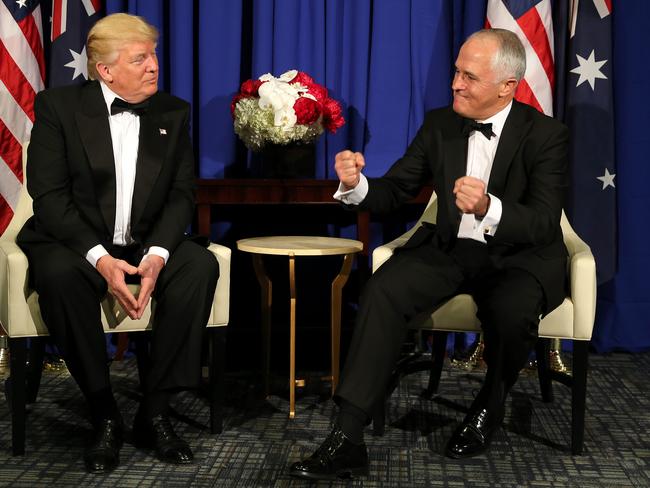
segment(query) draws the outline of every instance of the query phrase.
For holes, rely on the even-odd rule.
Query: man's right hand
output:
[[[106,281],[108,285],[109,290],[115,297],[122,306],[131,319],[137,319],[138,304],[135,297],[128,288],[125,281],[125,274],[133,275],[138,273],[138,268],[134,267],[123,260],[116,259],[109,255],[104,255],[96,262],[96,268]]]
[[[360,180],[360,175],[361,171],[365,165],[365,161],[362,153],[345,150],[337,154],[335,158],[335,170],[340,181],[346,191],[355,188],[358,184]]]

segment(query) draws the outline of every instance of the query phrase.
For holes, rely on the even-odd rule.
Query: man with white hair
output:
[[[568,133],[566,126],[513,99],[516,89],[525,72],[525,50],[515,34],[505,29],[486,29],[471,35],[459,51],[452,87],[453,105],[429,112],[405,154],[380,178],[367,178],[360,172],[365,164],[363,154],[346,151],[337,154],[334,167],[341,182],[336,197],[348,205],[375,212],[391,211],[415,196],[426,183],[432,181],[438,198],[437,223],[420,226],[408,242],[373,274],[362,295],[350,349],[335,397],[340,408],[335,427],[319,449],[310,457],[291,466],[292,476],[308,479],[332,479],[367,474],[369,466],[363,431],[377,403],[385,401],[386,387],[398,359],[408,320],[460,292],[470,293],[477,304],[485,342],[484,358],[488,366],[485,380],[468,413],[447,444],[446,455],[453,458],[464,458],[484,453],[503,419],[506,397],[535,344],[539,319],[559,305],[565,295],[566,251],[559,226],[566,184]]]
[[[88,472],[107,472],[118,466],[122,435],[122,419],[112,392],[99,304],[109,290],[132,318],[141,318],[152,295],[156,299],[150,355],[150,367],[142,373],[144,397],[134,421],[134,439],[137,444],[154,449],[161,460],[181,464],[193,462],[191,447],[174,432],[168,414],[168,399],[179,390],[198,387],[202,336],[209,314],[219,272],[217,261],[205,248],[183,237],[194,213],[194,162],[189,133],[190,104],[158,90],[158,63],[155,50],[158,32],[141,17],[118,13],[99,20],[89,32],[87,44],[89,83],[47,90],[38,94],[35,101],[35,121],[28,150],[27,185],[33,200],[34,216],[25,224],[17,239],[29,259],[31,284],[38,293],[42,316],[70,371],[88,401],[95,435],[85,452],[85,464]],[[142,284],[136,297],[129,290],[126,282]]]

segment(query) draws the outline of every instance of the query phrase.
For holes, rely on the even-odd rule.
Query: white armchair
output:
[[[561,222],[564,239],[569,254],[568,259],[569,291],[562,304],[542,319],[539,325],[539,340],[537,347],[538,369],[543,401],[553,401],[551,380],[556,380],[570,387],[572,392],[572,427],[571,446],[573,454],[581,454],[583,445],[586,386],[588,363],[588,349],[594,323],[596,300],[596,275],[594,258],[588,245],[582,241],[572,228],[563,212]],[[411,322],[410,327],[434,331],[431,370],[429,385],[424,395],[429,397],[437,392],[446,348],[446,336],[448,332],[481,332],[480,323],[476,316],[477,307],[469,294],[458,294],[431,312],[421,315]],[[392,255],[395,249],[405,244],[423,221],[435,223],[437,211],[436,195],[434,191],[422,216],[412,229],[396,239],[375,249],[372,256],[373,273]],[[548,364],[550,338],[568,339],[573,341],[573,376],[550,370]],[[383,414],[375,418],[375,433],[383,433]]]
[[[32,214],[32,202],[24,182],[14,215],[8,227],[0,238],[0,322],[9,339],[11,380],[7,384],[7,396],[11,401],[12,425],[12,450],[14,455],[24,454],[25,436],[25,407],[29,390],[31,398],[34,402],[40,379],[40,364],[28,390],[26,385],[27,339],[49,335],[40,313],[37,293],[28,287],[28,260],[16,243],[16,237],[25,222]],[[210,426],[213,433],[221,432],[222,425],[221,406],[223,394],[223,378],[225,351],[225,334],[229,319],[230,272],[231,250],[218,244],[210,244],[209,249],[218,261],[220,273],[209,319],[207,325],[210,338],[209,370],[210,386]],[[142,318],[137,320],[130,319],[112,295],[108,294],[101,304],[103,325],[105,333],[146,331],[151,329],[151,302]],[[27,175],[25,169],[27,143],[23,149],[23,175]],[[129,285],[133,293],[137,292],[140,285]]]

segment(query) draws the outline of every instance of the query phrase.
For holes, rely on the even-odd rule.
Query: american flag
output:
[[[577,0],[570,3],[568,48],[566,58],[566,85],[564,119],[571,132],[570,159],[571,190],[569,196],[567,210],[572,223],[579,235],[589,244],[596,259],[598,282],[603,283],[613,278],[616,270],[617,243],[616,176],[613,84],[612,33],[612,0]]]
[[[525,48],[527,65],[524,79],[519,83],[515,98],[520,101],[531,105],[547,115],[553,116],[553,93],[555,84],[554,61],[554,42],[551,0],[488,0],[486,26],[507,29],[517,34]]]
[[[13,215],[13,210],[16,206],[23,178],[22,171],[22,145],[29,139],[34,119],[33,103],[36,93],[44,88],[45,70],[42,21],[40,0],[0,0],[0,233],[4,232]]]

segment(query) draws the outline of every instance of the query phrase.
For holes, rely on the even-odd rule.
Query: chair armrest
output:
[[[28,261],[26,256],[20,248],[15,242],[8,240],[0,240],[0,321],[8,334],[11,336],[11,327],[10,312],[14,317],[18,313],[22,313],[29,314],[24,294],[26,288],[28,273]],[[22,297],[17,297],[10,295],[10,291],[20,290],[23,295]]]
[[[420,225],[420,220],[413,227],[403,234],[395,239],[374,249],[372,255],[372,272],[375,273],[379,267],[393,255],[395,249],[404,245],[415,232]]]
[[[589,246],[574,232],[564,229],[564,240],[569,253],[568,262],[570,282],[570,294],[574,307],[574,337],[579,340],[587,340],[591,339],[595,317],[597,290],[596,268],[594,257]]]
[[[210,316],[208,320],[208,326],[228,325],[229,320],[230,290],[231,254],[231,250],[228,248],[219,244],[211,243],[207,249],[214,254],[219,264],[219,278],[216,289],[214,299]]]

